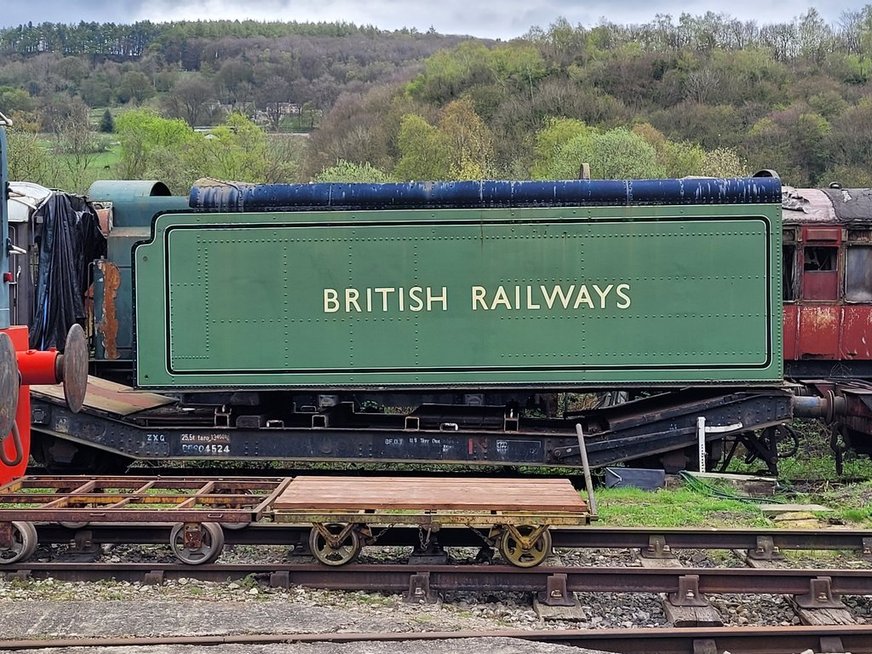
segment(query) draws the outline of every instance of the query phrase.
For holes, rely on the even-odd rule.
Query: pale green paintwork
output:
[[[140,387],[413,387],[431,385],[579,387],[668,383],[766,383],[781,379],[780,207],[767,205],[717,205],[711,206],[494,209],[212,214],[166,214],[155,220],[153,240],[135,250],[137,372]],[[412,311],[409,296],[399,312],[398,291],[375,293],[371,312],[357,312],[353,301],[346,307],[345,288],[359,289],[358,306],[365,311],[365,288],[409,288],[430,286],[437,297],[447,288],[446,311],[440,301],[431,302],[431,311]],[[480,301],[473,310],[473,286],[486,288],[485,301],[491,306],[501,284],[508,299],[485,311]],[[571,298],[567,309],[558,298],[548,310],[542,291],[552,295],[556,284]],[[325,312],[324,288],[337,290],[340,311]],[[521,308],[515,308],[514,287],[520,287]],[[584,283],[591,301],[577,293]]]

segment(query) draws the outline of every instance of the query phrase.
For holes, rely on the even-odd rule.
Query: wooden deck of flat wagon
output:
[[[350,477],[345,478],[306,476],[295,478],[272,503],[274,519],[279,523],[313,523],[309,543],[313,556],[327,565],[341,565],[354,559],[363,546],[375,542],[379,535],[373,528],[389,528],[395,525],[418,525],[422,533],[422,545],[441,529],[461,526],[481,530],[484,544],[496,545],[503,557],[514,565],[532,567],[542,562],[551,550],[550,526],[586,524],[590,518],[587,505],[567,479],[537,479]]]
[[[224,529],[243,529],[253,524],[274,523],[312,525],[308,542],[314,558],[327,565],[342,565],[355,559],[365,545],[374,545],[383,532],[395,526],[418,526],[422,547],[436,540],[440,529],[471,528],[481,534],[485,546],[496,547],[507,561],[522,568],[540,564],[551,550],[550,527],[586,525],[592,517],[588,507],[567,479],[529,479],[299,476],[294,478],[241,478],[114,476],[26,476],[0,487],[0,566],[28,559],[38,546],[35,524],[58,524],[75,529],[98,523],[172,525],[169,544],[178,560],[194,565],[216,561],[224,546]]]

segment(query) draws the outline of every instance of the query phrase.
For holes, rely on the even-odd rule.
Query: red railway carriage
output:
[[[865,364],[872,359],[872,337],[869,328],[872,323],[872,189],[790,189],[785,192],[783,257],[784,357],[791,374],[833,374],[832,362],[838,361],[841,367],[852,362],[863,364],[853,367],[852,376],[869,377],[872,370]]]
[[[872,453],[872,340],[872,189],[847,189],[834,185],[825,189],[801,189],[785,188],[783,192],[783,251],[784,353],[786,378],[803,382],[812,392],[831,399],[834,423],[849,445],[863,452]]]

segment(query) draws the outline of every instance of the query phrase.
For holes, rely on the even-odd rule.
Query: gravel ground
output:
[[[590,650],[558,645],[529,642],[521,640],[496,638],[475,638],[458,640],[439,640],[422,643],[394,642],[388,643],[382,642],[331,644],[224,645],[219,648],[220,654],[413,654],[417,652],[424,654],[467,654],[471,652],[486,652],[490,654],[603,654]],[[202,647],[182,646],[154,647],[63,648],[51,650],[52,654],[202,654],[211,650]],[[31,650],[36,653],[48,651],[44,649]]]
[[[579,621],[541,621],[533,610],[530,595],[521,593],[449,593],[437,604],[407,605],[401,596],[295,588],[274,590],[250,581],[215,583],[186,579],[155,586],[124,582],[70,583],[51,580],[0,581],[0,606],[14,604],[14,610],[0,611],[0,632],[6,638],[115,636],[202,635],[261,633],[384,631],[407,632],[469,630],[659,627],[668,624],[658,594],[579,594]],[[394,653],[420,651],[443,653],[482,651],[502,653],[527,652],[580,653],[577,649],[516,641],[412,645],[400,643],[371,643],[361,650],[361,645],[221,646],[221,652],[352,652]],[[709,597],[728,625],[791,625],[799,622],[786,600],[776,595],[729,595]],[[545,564],[584,566],[640,566],[635,552],[627,549],[604,550],[556,550]],[[792,554],[778,566],[799,567],[866,567],[868,563],[848,554]],[[287,562],[287,547],[235,546],[222,554],[222,562]],[[104,548],[103,560],[173,561],[168,546],[118,546]],[[676,551],[679,561],[687,567],[743,566],[742,560],[731,551]],[[410,554],[406,548],[369,548],[365,562],[402,561]],[[859,620],[872,623],[872,596],[845,598],[845,602]],[[473,561],[477,551],[474,547],[450,551],[453,561]],[[96,651],[132,654],[142,648],[104,649]],[[150,651],[180,654],[193,648],[176,647]],[[62,547],[43,551],[43,557],[62,555]]]

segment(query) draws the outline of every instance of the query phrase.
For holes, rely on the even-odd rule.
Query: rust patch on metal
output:
[[[104,283],[103,308],[101,319],[97,327],[97,332],[102,338],[106,359],[115,359],[119,357],[117,349],[118,320],[116,312],[116,302],[117,292],[121,282],[121,275],[117,266],[107,261],[101,261],[98,265],[103,274]]]
[[[803,316],[804,321],[808,327],[812,327],[817,330],[826,330],[837,324],[838,320],[838,316],[828,307],[811,307],[807,306],[803,308],[804,315]]]

